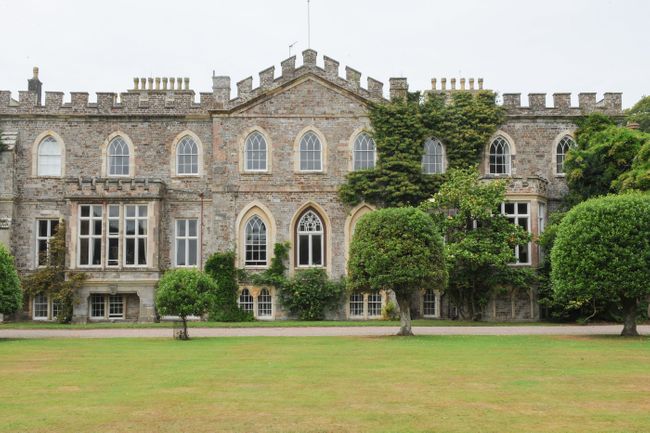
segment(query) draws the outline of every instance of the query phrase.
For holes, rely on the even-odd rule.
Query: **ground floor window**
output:
[[[120,294],[116,295],[92,294],[90,298],[90,317],[96,319],[125,319],[125,296]]]
[[[528,202],[505,202],[501,204],[501,213],[512,223],[518,225],[528,232],[531,233],[530,220],[530,207]],[[515,246],[514,253],[514,263],[519,264],[530,264],[530,243]]]
[[[49,320],[49,307],[48,296],[44,294],[37,294],[33,300],[33,320]]]
[[[253,298],[248,289],[243,289],[239,297],[239,308],[244,311],[249,312],[254,312],[254,302]]]
[[[272,314],[272,298],[270,293],[268,289],[263,288],[260,293],[258,297],[258,317],[270,317]]]
[[[363,294],[351,294],[350,297],[349,305],[350,317],[362,317],[364,314],[364,303]]]
[[[432,290],[428,290],[424,293],[423,300],[423,315],[430,317],[436,317],[436,293]]]
[[[368,316],[373,317],[380,316],[381,314],[382,302],[382,298],[381,294],[377,293],[369,293],[368,296]]]

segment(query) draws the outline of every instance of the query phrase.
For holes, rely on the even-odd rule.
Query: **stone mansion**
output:
[[[8,91],[0,91],[0,129],[5,149],[0,152],[0,242],[6,244],[14,255],[19,272],[28,273],[38,268],[61,219],[67,223],[68,268],[88,274],[74,309],[75,321],[112,320],[155,320],[154,289],[163,270],[178,267],[202,267],[210,253],[235,249],[239,266],[253,270],[269,267],[274,242],[291,242],[289,271],[318,265],[334,277],[345,275],[348,247],[357,219],[373,207],[364,204],[351,209],[340,202],[336,193],[347,172],[375,165],[375,146],[368,132],[367,104],[405,96],[408,89],[406,78],[391,78],[387,96],[382,83],[370,77],[362,88],[361,73],[347,66],[341,78],[338,62],[328,57],[317,63],[317,52],[306,49],[298,66],[295,55],[281,62],[281,72],[272,67],[259,72],[259,86],[254,89],[252,76],[239,81],[233,98],[229,76],[212,76],[212,91],[196,95],[186,78],[135,78],[131,89],[123,93],[97,93],[96,102],[89,102],[89,93],[73,92],[67,103],[62,92],[43,92],[36,67],[27,91],[20,91],[16,101]],[[563,156],[574,143],[575,118],[594,111],[621,116],[621,93],[606,93],[600,102],[594,93],[579,93],[579,106],[573,107],[569,93],[554,93],[552,107],[546,107],[546,94],[528,94],[528,105],[522,105],[520,94],[502,94],[507,119],[486,145],[480,171],[486,178],[508,178],[507,200],[502,206],[503,214],[535,235],[543,231],[549,209],[553,209],[566,188],[563,172]],[[534,289],[495,296],[485,308],[484,317],[493,320],[535,320],[540,316]],[[273,287],[241,287],[240,305],[260,319],[286,318]],[[350,295],[334,318],[377,318],[388,298],[387,293]],[[454,308],[439,291],[431,290],[414,299],[414,310],[420,317],[454,317]],[[445,144],[431,136],[424,144],[423,171],[434,174],[446,171]],[[53,320],[58,306],[44,294],[27,301],[22,316],[29,320]],[[483,87],[483,79],[433,80],[430,92],[475,91]],[[533,243],[516,248],[513,266],[538,266],[541,251]]]

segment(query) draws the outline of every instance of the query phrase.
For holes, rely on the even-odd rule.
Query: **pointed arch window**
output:
[[[511,174],[511,154],[510,145],[506,139],[498,135],[493,141],[490,146],[489,155],[489,174]]]
[[[194,140],[189,135],[185,135],[178,143],[177,148],[177,159],[176,163],[178,175],[196,175],[199,173],[198,166],[198,146]]]
[[[108,170],[109,176],[129,176],[130,172],[130,151],[128,146],[122,137],[118,136],[111,140],[108,147]]]
[[[272,298],[270,293],[267,288],[262,288],[258,297],[258,308],[257,317],[268,317],[272,316]]]
[[[313,210],[309,210],[303,214],[298,223],[297,228],[297,250],[298,266],[323,266],[324,262],[324,227],[321,219]]]
[[[245,266],[267,266],[267,229],[266,225],[259,216],[255,215],[248,220],[245,229]]]
[[[245,171],[267,171],[267,144],[263,135],[259,131],[255,131],[248,135],[245,141],[245,148],[244,152],[245,162]]]
[[[47,135],[40,143],[38,149],[38,176],[61,176],[62,170],[62,151],[61,146],[54,137]]]
[[[570,136],[566,135],[559,141],[556,147],[556,174],[565,174],[564,168],[564,164],[567,154],[571,148],[575,147],[576,143]]]
[[[239,296],[238,303],[240,309],[246,312],[254,312],[254,302],[253,297],[248,289],[244,288]]]
[[[300,166],[300,171],[322,171],[323,164],[322,163],[322,145],[320,140],[314,132],[310,131],[304,134],[301,139],[299,148]]]
[[[375,167],[376,153],[376,146],[374,140],[366,133],[361,133],[355,138],[353,153],[353,166],[354,170],[358,170],[371,169]]]
[[[424,152],[422,160],[422,171],[426,174],[440,174],[444,172],[444,166],[443,145],[439,140],[430,138],[425,141],[424,146]]]

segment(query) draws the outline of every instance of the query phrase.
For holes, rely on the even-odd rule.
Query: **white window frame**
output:
[[[349,317],[357,319],[361,318],[365,318],[366,314],[366,308],[365,297],[363,293],[351,293],[348,300],[348,305]],[[358,310],[360,306],[360,311]]]
[[[36,220],[36,253],[35,262],[37,268],[41,268],[47,266],[47,262],[49,261],[50,249],[49,245],[50,241],[54,235],[52,228],[52,224],[56,223],[58,230],[58,225],[60,224],[60,220],[55,218],[40,218]],[[46,244],[45,257],[46,263],[40,263],[41,252],[40,249],[40,242],[45,240]],[[47,226],[46,235],[42,236],[40,233],[40,222],[46,222]]]
[[[237,303],[239,308],[243,311],[248,312],[255,313],[255,301],[250,290],[248,288],[244,288],[238,295]],[[243,297],[246,300],[242,300]],[[245,306],[245,308],[241,307]]]
[[[325,255],[325,228],[322,217],[313,209],[309,209],[301,215],[296,226],[296,249],[297,255],[296,257],[297,267],[303,268],[320,267],[325,267],[326,260]],[[302,219],[311,213],[320,221],[320,230],[312,231],[301,231],[300,228]],[[300,264],[300,258],[301,246],[300,237],[303,236],[308,236],[308,264]],[[320,236],[321,240],[320,246],[321,258],[321,264],[314,264],[313,253],[313,236]]]
[[[180,218],[175,220],[174,225],[174,230],[175,234],[174,239],[174,266],[181,268],[195,268],[198,266],[199,258],[200,239],[199,220],[196,218]],[[196,248],[195,255],[196,263],[193,264],[189,264],[189,254],[191,250],[190,245],[193,239],[195,242]],[[179,240],[182,244],[182,248],[184,249],[185,259],[185,264],[178,264]],[[195,221],[195,235],[190,235],[190,222]],[[184,224],[185,235],[181,236],[179,233],[179,224]]]
[[[58,140],[51,135],[48,135],[39,142],[37,152],[37,176],[42,177],[61,177],[63,172],[63,159],[62,154],[63,150],[61,144]],[[49,164],[53,167],[58,168],[57,173],[44,173],[45,165],[42,164],[44,160],[48,160],[55,161],[55,164]],[[45,153],[41,150],[44,144],[50,144],[52,143],[56,144],[59,153]]]
[[[561,177],[565,177],[566,173],[564,168],[564,164],[566,160],[566,156],[570,150],[576,146],[575,140],[568,134],[564,134],[556,144],[554,149],[555,161],[555,175]],[[562,146],[562,153],[559,151]],[[560,157],[562,158],[562,162],[559,161]]]
[[[188,134],[182,137],[176,144],[175,173],[178,176],[198,176],[200,172],[200,166],[199,168],[200,160],[199,155],[200,149],[194,138]],[[190,156],[190,169],[196,164],[196,171],[185,172],[181,173],[179,169],[181,165],[180,160],[181,156]],[[192,150],[194,150],[194,153],[181,153],[181,146],[187,146]]]
[[[123,266],[130,268],[144,267],[148,266],[148,238],[150,229],[148,219],[149,221],[149,210],[147,205],[143,204],[125,204],[123,211],[123,222],[123,237],[124,241],[123,252]],[[134,239],[134,264],[126,264],[127,256],[128,240]],[[134,221],[135,227],[135,234],[127,234],[126,229],[128,222],[132,220]],[[139,263],[141,254],[139,246],[140,240],[144,240],[144,263]],[[134,216],[128,216],[128,208],[133,207],[135,208],[135,212]],[[140,222],[144,222],[145,232],[144,234],[140,234]],[[142,216],[140,213],[142,208],[146,209],[146,215]]]
[[[353,171],[374,169],[376,165],[377,157],[376,144],[370,135],[365,132],[360,132],[355,138],[353,145],[353,149],[352,156],[353,156],[352,167]],[[359,160],[359,156],[363,155],[367,156],[371,154],[371,158],[365,157]],[[361,160],[366,166],[362,167],[357,165]],[[369,147],[362,149],[359,148],[361,144],[367,145]]]
[[[33,296],[32,303],[32,320],[39,321],[45,321],[50,320],[50,316],[51,312],[50,307],[50,298],[48,295],[40,293]],[[41,306],[45,305],[45,316],[37,316],[36,313],[37,298],[41,297],[45,297],[45,302],[38,302]]]
[[[133,155],[131,155],[132,150],[130,148],[129,144],[125,138],[120,135],[117,135],[110,140],[107,146],[106,151],[106,172],[108,177],[130,177],[133,167],[131,167]],[[112,173],[112,166],[111,162],[112,158],[127,158],[127,174],[118,174]],[[127,152],[118,155],[111,152],[113,145],[119,140],[121,143],[120,149],[121,147],[122,152]],[[123,164],[120,166],[123,167]]]
[[[264,286],[257,297],[257,302],[256,317],[263,318],[269,318],[273,317],[273,297],[270,290]],[[268,296],[268,300],[262,298],[267,298]]]
[[[89,319],[105,319],[107,311],[106,310],[106,294],[101,294],[94,293],[90,294],[88,306],[89,306]],[[102,311],[102,315],[95,315],[94,312],[94,308],[93,308],[95,304],[101,304]],[[102,303],[95,303],[94,300],[96,298],[100,298]]]
[[[269,255],[268,246],[268,228],[266,223],[263,218],[256,214],[253,214],[246,222],[244,226],[244,266],[248,268],[264,268],[268,266],[268,259]],[[264,233],[260,235],[260,240],[256,243],[249,243],[249,236],[248,231],[249,227],[253,222],[255,219],[264,229]],[[263,252],[265,258],[261,264],[262,260],[248,260],[248,252],[249,246],[252,248],[259,247],[260,249],[259,253]]]
[[[324,147],[323,141],[321,139],[318,134],[310,130],[303,133],[300,139],[298,148],[299,152],[298,159],[298,166],[300,172],[310,173],[311,172],[316,173],[324,171],[323,157],[324,151],[323,147]],[[319,160],[318,158],[319,166],[320,167],[311,169],[303,168],[303,152],[318,152]],[[318,150],[311,150],[303,149],[303,145],[307,145],[306,141],[308,136],[313,136],[318,144],[319,146]],[[305,160],[305,163],[310,162],[317,161],[315,160]]]
[[[122,262],[123,255],[122,246],[124,242],[123,233],[124,228],[123,215],[123,206],[118,204],[107,204],[106,214],[107,222],[105,230],[106,236],[106,267],[114,268],[119,267]],[[117,263],[113,264],[109,263],[110,251],[110,241],[117,239]],[[117,221],[118,225],[118,230],[117,234],[110,234],[110,225],[111,221]],[[118,208],[118,213],[117,217],[111,217],[110,212],[112,208]]]
[[[124,319],[126,316],[126,296],[118,293],[118,294],[105,295],[105,301],[107,304],[107,309],[105,306],[105,311],[108,319]],[[111,313],[111,309],[113,305],[117,306],[119,305],[121,309],[121,314]],[[119,302],[114,302],[118,300],[119,298]]]
[[[502,215],[509,219],[513,219],[514,224],[523,228],[519,223],[519,218],[527,218],[526,230],[530,235],[531,231],[531,201],[506,201],[501,203],[500,211]],[[531,252],[531,242],[526,243],[527,253],[527,262],[520,262],[519,257],[520,249],[521,245],[516,245],[514,250],[515,260],[512,264],[515,265],[531,265],[532,261]],[[506,204],[514,204],[514,213],[506,213]],[[526,204],[527,208],[527,213],[519,213],[519,204]]]
[[[376,318],[381,317],[383,305],[383,297],[381,293],[377,292],[372,292],[365,295],[366,306],[367,318]],[[373,310],[371,308],[371,304],[378,304],[379,308],[377,309],[376,314],[373,314]],[[375,298],[375,300],[371,301],[371,297]],[[377,302],[376,297],[379,297]]]
[[[492,175],[499,176],[507,176],[511,175],[512,171],[512,146],[510,142],[503,136],[499,135],[490,142],[488,156],[488,173]],[[496,152],[497,146],[499,146],[507,151],[504,156],[506,160],[504,164],[497,164],[496,159],[502,155]],[[495,162],[494,164],[495,168],[502,165],[506,166],[506,171],[502,173],[497,172],[493,171],[493,167],[492,160],[493,156],[495,158]],[[495,148],[495,152],[493,154],[493,147]]]
[[[244,171],[253,173],[257,172],[262,173],[268,172],[268,167],[269,147],[265,135],[256,130],[246,136],[244,143]],[[252,157],[253,156],[252,152],[263,152],[264,156],[263,163],[263,168],[252,168],[253,162],[261,162],[262,159],[253,160]],[[257,144],[263,144],[263,150],[257,149],[258,150],[249,149],[249,147],[253,145],[252,140],[257,139]]]
[[[102,255],[103,255],[101,244],[103,242],[105,230],[104,219],[104,206],[100,204],[82,204],[78,206],[78,221],[77,244],[77,263],[80,268],[101,268],[104,262]],[[81,253],[82,249],[81,244],[82,239],[88,239],[88,264],[81,264]],[[100,259],[99,264],[92,263],[92,254],[94,250],[94,245],[98,240],[100,243]],[[83,235],[81,232],[81,226],[83,221],[88,221],[89,227],[89,231],[87,235]],[[101,221],[101,235],[94,234],[94,221]],[[85,206],[90,208],[89,216],[87,217],[82,216],[82,210]],[[94,210],[96,207],[100,208],[102,214],[98,217],[94,216]]]
[[[422,316],[426,318],[435,318],[439,317],[438,304],[438,294],[433,289],[428,289],[423,292],[422,297]],[[433,314],[427,313],[427,305],[433,303]],[[433,296],[433,300],[428,299],[428,297],[431,293]]]
[[[424,151],[422,159],[422,172],[429,175],[442,174],[446,172],[445,155],[445,151],[444,146],[441,141],[436,138],[428,138],[424,144]],[[428,153],[429,148],[433,149],[433,153]],[[439,164],[435,158],[439,156]],[[433,171],[429,171],[429,167],[433,167]],[[440,153],[435,153],[438,148]],[[439,167],[439,170],[436,168]]]

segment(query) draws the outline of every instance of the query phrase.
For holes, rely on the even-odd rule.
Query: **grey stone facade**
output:
[[[79,295],[74,318],[79,321],[91,320],[91,295],[123,295],[123,320],[154,320],[154,285],[164,270],[175,266],[177,219],[198,220],[198,266],[214,251],[236,250],[240,267],[244,265],[244,226],[251,215],[260,215],[267,228],[267,249],[270,255],[273,243],[287,241],[296,244],[296,224],[303,211],[311,208],[321,217],[324,227],[324,267],[332,277],[344,276],[348,244],[356,219],[371,207],[346,208],[337,198],[337,189],[352,168],[353,141],[364,128],[368,128],[367,103],[384,101],[383,84],[369,77],[362,88],[359,71],[345,67],[345,79],[339,76],[339,63],[325,56],[320,68],[315,50],[305,50],[301,67],[294,56],[282,62],[279,77],[272,66],[259,73],[260,86],[252,89],[252,76],[236,83],[237,95],[231,99],[230,77],[214,76],[212,92],[200,93],[198,101],[186,78],[134,79],[133,88],[121,94],[97,93],[97,102],[89,103],[88,93],[73,92],[68,103],[61,92],[45,92],[44,102],[40,104],[40,83],[36,70],[28,91],[21,91],[16,101],[9,92],[0,91],[0,128],[8,148],[0,154],[0,241],[10,246],[20,272],[31,273],[37,266],[37,226],[40,219],[64,219],[68,224],[69,269],[86,271],[90,277]],[[509,140],[512,156],[508,200],[528,204],[529,228],[536,236],[548,210],[552,210],[567,187],[562,176],[555,173],[557,141],[575,130],[575,118],[593,111],[621,115],[621,94],[607,93],[599,103],[593,94],[580,94],[578,107],[571,107],[568,94],[554,94],[554,107],[545,106],[545,95],[529,94],[529,106],[522,106],[518,94],[502,95],[508,116],[497,134]],[[118,265],[108,266],[106,214],[110,205],[120,205],[123,213],[129,205],[147,206],[146,264],[127,266],[122,256]],[[96,205],[105,209],[100,266],[80,266],[81,206]],[[485,318],[502,320],[535,320],[539,315],[534,291],[494,298],[485,310]],[[300,137],[310,130],[322,141],[322,171],[300,172],[297,158]],[[268,145],[267,171],[247,172],[243,159],[245,139],[254,131],[260,132]],[[50,135],[62,146],[61,176],[38,176],[39,143]],[[107,172],[107,146],[113,137],[121,136],[130,148],[129,175],[116,177]],[[187,135],[198,145],[198,174],[176,175],[177,145]],[[409,88],[405,78],[390,78],[390,97],[402,97]],[[433,92],[474,91],[474,80],[450,88],[441,80],[441,88],[433,80]],[[449,317],[453,308],[438,295],[435,317]],[[270,319],[286,317],[271,289],[273,307]],[[528,265],[536,266],[540,259],[537,247],[531,244]],[[250,287],[256,313],[261,288]],[[486,142],[486,155],[480,169],[490,178]],[[297,253],[292,247],[290,271],[297,269]],[[350,317],[350,305],[343,305],[337,317]],[[25,318],[33,317],[32,302],[25,308]],[[362,317],[369,318],[366,295]],[[422,313],[422,302],[416,299],[413,306]]]

